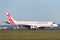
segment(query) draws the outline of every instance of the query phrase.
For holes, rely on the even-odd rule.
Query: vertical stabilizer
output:
[[[7,16],[8,22],[13,25],[15,24],[14,20],[11,16],[9,12],[8,11]]]

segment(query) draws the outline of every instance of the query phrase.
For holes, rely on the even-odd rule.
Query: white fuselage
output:
[[[40,22],[36,21],[15,21],[15,24],[20,25],[29,25],[33,27],[31,28],[35,28],[35,26],[38,27],[57,27],[58,25],[53,22],[47,22],[41,21],[43,22],[38,21]]]

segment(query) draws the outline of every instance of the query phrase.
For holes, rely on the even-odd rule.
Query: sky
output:
[[[53,21],[57,23],[60,23],[60,0],[0,0],[0,25],[7,24],[2,21],[7,21],[6,13],[9,12],[10,12],[12,16],[15,20],[18,20],[23,21],[21,20],[26,21]]]

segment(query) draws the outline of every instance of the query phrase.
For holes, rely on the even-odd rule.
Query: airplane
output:
[[[51,27],[49,28],[58,27],[58,25],[54,22],[49,21],[51,22],[44,21],[18,21],[14,20],[10,14],[10,12],[8,12],[7,15],[8,22],[4,22],[12,25],[23,26],[24,26],[28,28],[29,29],[44,29],[46,27]]]

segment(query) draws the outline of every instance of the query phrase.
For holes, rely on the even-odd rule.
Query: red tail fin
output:
[[[13,25],[15,24],[14,21],[14,20],[11,16],[9,12],[7,14],[8,22]]]

